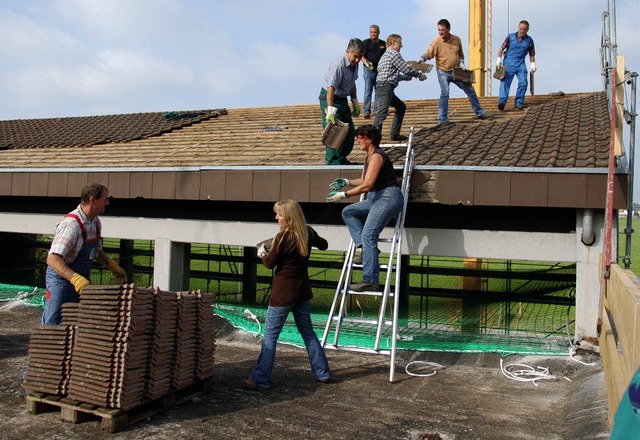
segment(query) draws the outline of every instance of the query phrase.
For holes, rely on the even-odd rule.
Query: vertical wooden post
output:
[[[481,97],[485,96],[486,84],[486,76],[485,74],[486,66],[486,0],[469,0],[469,43],[468,68],[474,71],[476,81],[473,85],[477,95]]]

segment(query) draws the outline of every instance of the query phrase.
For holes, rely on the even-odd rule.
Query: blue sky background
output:
[[[156,111],[246,107],[314,103],[329,61],[343,53],[349,37],[367,38],[370,23],[380,24],[383,39],[390,33],[402,34],[404,59],[416,59],[436,35],[436,21],[446,17],[452,22],[452,32],[461,37],[468,58],[468,0],[335,1],[299,0],[62,0],[3,0],[0,7],[0,119],[78,116]],[[607,0],[493,0],[493,60],[506,33],[514,31],[520,19],[528,19],[537,50],[536,92],[540,94],[558,91],[571,92],[603,90],[599,56],[603,13],[607,6]],[[619,52],[627,57],[628,70],[637,71],[640,54],[639,0],[617,1],[617,28]],[[437,98],[440,90],[433,74],[425,82],[403,82],[396,92],[403,99]],[[363,85],[359,79],[359,94],[362,101]],[[499,83],[493,82],[494,95]],[[463,96],[454,88],[454,96]]]
[[[0,13],[0,120],[168,111],[269,106],[316,103],[323,76],[331,60],[343,54],[350,37],[368,38],[369,24],[379,24],[382,38],[393,32],[403,36],[403,58],[416,60],[437,35],[436,24],[441,17],[451,20],[453,33],[461,38],[468,59],[468,0],[363,0],[346,1],[324,0],[1,0]],[[520,19],[527,19],[536,45],[536,93],[603,91],[600,61],[603,13],[614,0],[493,0],[493,61],[506,34],[515,31]],[[640,0],[620,0],[616,1],[618,54],[626,56],[627,70],[640,71]],[[440,95],[435,73],[425,81],[402,82],[396,92],[402,99],[434,99]],[[640,199],[640,179],[636,178],[635,200]],[[360,78],[357,83],[361,102],[364,88]],[[497,95],[498,81],[492,81],[493,95]],[[464,96],[455,86],[451,96]],[[623,143],[628,149],[628,136]]]

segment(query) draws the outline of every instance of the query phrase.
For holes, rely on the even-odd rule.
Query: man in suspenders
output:
[[[109,195],[108,190],[104,185],[93,183],[84,187],[81,193],[81,201],[77,208],[65,216],[56,226],[55,235],[47,259],[46,284],[46,302],[42,318],[42,324],[61,325],[61,308],[63,303],[72,302],[79,302],[82,289],[90,284],[89,277],[93,260],[108,267],[115,277],[118,283],[126,283],[126,273],[117,263],[106,255],[102,249],[101,223],[98,216],[102,214],[109,203]]]

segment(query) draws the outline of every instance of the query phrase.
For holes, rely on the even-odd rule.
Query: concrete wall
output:
[[[604,222],[601,210],[596,212],[594,223],[598,240],[590,247],[582,243],[582,211],[578,210],[576,232],[566,233],[407,228],[403,240],[403,254],[500,259],[577,262],[576,325],[576,341],[588,337],[597,337],[597,324],[600,308],[601,278],[600,274],[602,241]],[[104,236],[132,240],[155,240],[155,259],[154,276],[155,284],[162,289],[181,290],[188,288],[188,266],[185,270],[190,243],[207,243],[229,245],[253,246],[266,238],[274,236],[278,230],[277,223],[235,222],[147,218],[101,216]],[[20,233],[52,234],[60,216],[55,215],[4,213],[0,215],[0,231]],[[329,248],[333,250],[344,250],[349,247],[350,239],[346,226],[314,225],[318,232],[329,241]],[[391,237],[394,231],[388,227],[381,236]],[[386,252],[385,245],[381,243],[381,251]]]

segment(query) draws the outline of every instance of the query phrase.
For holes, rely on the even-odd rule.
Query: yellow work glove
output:
[[[75,272],[70,281],[76,290],[80,295],[83,288],[91,284],[89,280],[83,276]]]
[[[107,268],[111,271],[115,278],[118,283],[121,284],[126,283],[127,279],[127,276],[125,271],[119,266],[115,260],[111,259],[107,264]]]

